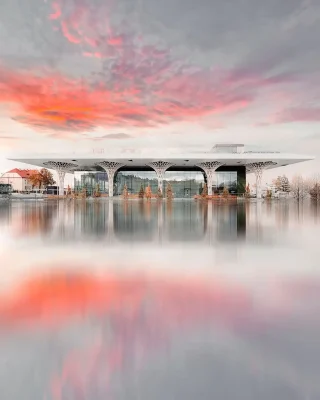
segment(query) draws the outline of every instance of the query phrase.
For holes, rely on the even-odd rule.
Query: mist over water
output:
[[[24,399],[124,399],[288,399],[320,399],[319,373],[320,369],[320,324],[318,316],[320,307],[319,244],[320,206],[306,201],[222,202],[218,203],[184,200],[164,201],[49,201],[0,203],[0,246],[2,271],[0,285],[0,378],[1,400]]]

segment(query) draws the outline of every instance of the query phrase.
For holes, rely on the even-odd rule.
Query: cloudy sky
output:
[[[0,24],[0,172],[18,165],[4,160],[9,155],[29,152],[40,153],[77,151],[90,153],[95,149],[120,149],[125,152],[164,148],[173,151],[183,148],[187,151],[207,149],[217,142],[238,142],[266,149],[320,155],[320,2],[316,0],[108,0],[1,0]],[[316,160],[280,171],[287,174],[320,172],[320,163]]]

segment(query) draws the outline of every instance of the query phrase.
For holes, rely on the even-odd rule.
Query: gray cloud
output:
[[[120,140],[132,138],[132,136],[128,134],[124,133],[115,133],[113,134],[107,134],[101,137],[95,138],[93,139],[96,140]]]
[[[13,136],[0,135],[0,140],[11,140],[15,141],[16,140],[22,140],[22,138]]]
[[[219,65],[227,63],[251,65],[256,68],[277,67],[282,64],[297,62],[301,68],[316,68],[319,64],[319,59],[311,60],[312,53],[318,48],[318,38],[320,34],[320,5],[317,1],[295,0],[236,0],[232,1],[218,0],[198,0],[196,7],[193,0],[142,0],[138,1],[126,0],[119,0],[110,17],[114,23],[131,24],[137,33],[142,32],[149,41],[170,45],[172,53],[183,55],[195,61],[214,66],[213,61]],[[11,62],[21,64],[21,60],[38,63],[41,61],[57,67],[61,65],[69,69],[79,49],[66,41],[60,30],[51,29],[51,22],[48,17],[52,11],[51,1],[41,2],[34,0],[23,3],[19,0],[4,0],[1,5],[0,54]],[[102,0],[87,2],[87,8],[99,10],[106,2]],[[93,60],[85,60],[85,69],[90,72],[99,68]],[[80,70],[84,72],[83,64],[78,63],[74,71]]]

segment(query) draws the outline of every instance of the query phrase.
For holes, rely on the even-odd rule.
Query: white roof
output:
[[[151,162],[158,161],[165,161],[173,163],[176,167],[188,166],[192,167],[202,162],[209,161],[219,161],[224,164],[230,166],[236,166],[245,165],[252,162],[271,161],[275,163],[267,168],[274,168],[287,165],[311,160],[315,158],[314,156],[275,152],[256,152],[222,153],[205,152],[201,153],[180,153],[174,154],[163,151],[148,153],[127,153],[112,151],[108,153],[101,151],[102,152],[87,154],[48,154],[20,156],[13,156],[9,158],[10,160],[33,165],[39,167],[46,167],[44,163],[50,161],[76,163],[80,169],[86,167],[94,167],[96,163],[104,161],[111,161],[123,163],[127,166],[144,166]]]

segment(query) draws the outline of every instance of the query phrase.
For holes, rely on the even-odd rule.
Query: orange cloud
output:
[[[209,103],[201,101],[190,103],[190,94],[186,93],[186,102],[180,97],[185,93],[172,90],[169,83],[162,90],[158,89],[150,92],[154,98],[149,105],[145,100],[146,92],[133,83],[132,87],[120,88],[115,81],[113,88],[108,88],[105,84],[101,83],[91,87],[88,83],[78,80],[65,77],[57,74],[37,75],[30,72],[16,72],[2,68],[0,72],[0,102],[10,106],[9,111],[14,119],[22,123],[43,129],[54,129],[76,131],[84,131],[93,129],[98,126],[136,126],[141,127],[158,125],[181,119],[192,118],[214,112],[226,110],[233,107],[240,108],[246,105],[246,99],[230,99],[224,103],[218,99],[212,98]],[[172,99],[166,97],[170,94]],[[173,100],[175,96],[178,100]]]
[[[55,130],[75,132],[92,130],[98,127],[144,127],[159,126],[178,121],[194,121],[206,115],[240,111],[252,104],[260,91],[290,81],[291,76],[271,74],[264,76],[261,72],[244,70],[222,71],[197,68],[173,57],[170,50],[154,42],[148,43],[130,27],[130,21],[123,21],[115,26],[109,21],[114,7],[110,1],[101,2],[97,7],[88,0],[74,2],[57,0],[52,4],[52,12],[48,17],[51,22],[58,25],[60,32],[71,45],[79,49],[79,54],[89,57],[99,57],[102,61],[102,71],[89,80],[81,80],[49,71],[40,73],[17,71],[0,66],[0,103],[9,105],[10,117],[19,122],[43,130],[51,129]]]
[[[251,104],[255,98],[259,83],[266,84],[262,77],[257,78],[252,85],[242,86],[241,81],[229,84],[225,83],[224,78],[227,74],[217,75],[202,72],[179,74],[166,78],[162,74],[163,69],[159,68],[152,75],[149,68],[127,66],[119,64],[108,78],[107,83],[102,80],[93,85],[86,81],[75,79],[54,73],[40,74],[29,72],[21,72],[0,68],[0,103],[8,105],[11,117],[20,122],[36,128],[72,131],[85,131],[92,130],[97,127],[146,127],[164,125],[172,122],[186,120],[193,121],[203,116],[241,110]]]

